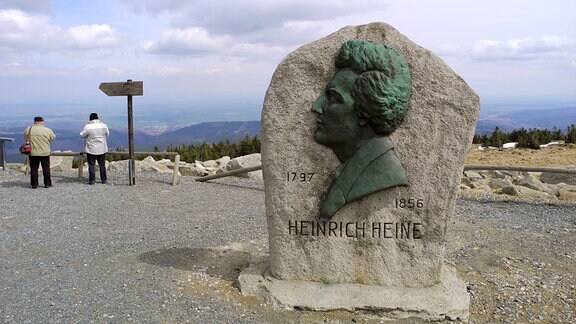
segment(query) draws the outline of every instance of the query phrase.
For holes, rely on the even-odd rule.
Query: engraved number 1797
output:
[[[314,173],[294,172],[286,172],[286,181],[303,182],[309,182],[313,179]]]

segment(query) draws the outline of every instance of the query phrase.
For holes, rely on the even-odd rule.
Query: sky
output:
[[[274,70],[285,56],[300,46],[321,38],[346,26],[382,22],[390,24],[414,42],[434,52],[465,80],[481,97],[482,102],[562,100],[576,102],[576,1],[491,0],[477,1],[445,0],[426,1],[406,0],[327,0],[323,1],[293,0],[0,0],[0,107],[47,103],[78,104],[114,105],[120,102],[118,97],[107,97],[97,88],[101,82],[118,82],[130,79],[144,82],[144,96],[135,98],[135,104],[172,103],[201,103],[231,107],[251,105],[259,110]]]

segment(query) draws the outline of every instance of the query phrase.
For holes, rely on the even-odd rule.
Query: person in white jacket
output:
[[[89,176],[89,180],[88,184],[93,185],[95,184],[95,163],[97,162],[99,167],[100,179],[103,185],[107,180],[105,161],[105,156],[108,151],[107,138],[109,134],[109,130],[106,124],[101,122],[98,117],[97,113],[91,113],[89,117],[89,122],[85,125],[83,130],[80,135],[85,141],[84,150],[87,154]]]

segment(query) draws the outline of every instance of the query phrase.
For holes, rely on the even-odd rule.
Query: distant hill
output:
[[[139,131],[135,131],[134,138],[135,151],[150,151],[156,146],[162,151],[169,145],[177,146],[183,144],[201,144],[205,142],[210,143],[228,140],[233,143],[242,140],[247,134],[252,137],[260,134],[260,121],[240,121],[236,122],[207,122],[182,128],[174,131],[163,133],[159,135],[152,135]],[[53,129],[58,137],[52,145],[52,150],[63,150],[81,151],[83,147],[83,141],[79,136],[79,131],[74,131],[58,129]],[[0,129],[0,137],[16,138],[16,142],[7,142],[7,162],[21,162],[25,159],[17,150],[23,139],[22,135],[23,129],[19,128],[9,128],[7,129]],[[108,139],[108,144],[110,151],[120,147],[128,149],[128,137],[127,130],[110,129],[110,135]]]
[[[565,108],[528,110],[498,113],[499,112],[484,115],[481,113],[475,132],[478,135],[490,134],[497,125],[502,130],[508,132],[523,127],[527,129],[533,128],[542,129],[551,129],[555,127],[565,132],[567,127],[572,124],[576,124],[576,107],[563,107]]]
[[[229,122],[206,122],[155,135],[150,134],[140,131],[135,131],[134,138],[136,151],[150,151],[156,146],[162,151],[169,145],[193,144],[210,143],[215,143],[228,140],[233,143],[242,140],[246,135],[253,136],[260,134],[260,121],[233,121]],[[565,132],[567,127],[572,124],[576,124],[576,106],[553,109],[542,109],[510,111],[501,113],[492,109],[489,113],[482,113],[476,127],[476,135],[491,134],[496,126],[506,132],[523,127],[527,129],[534,128],[551,129],[555,126]],[[77,131],[53,128],[58,138],[52,146],[53,150],[65,150],[80,151],[84,144]],[[20,162],[24,160],[23,156],[18,153],[18,148],[22,140],[23,128],[0,128],[0,137],[15,137],[17,142],[7,143],[7,161],[12,162]],[[112,129],[108,140],[110,149],[113,150],[119,147],[128,149],[128,137],[126,129]]]
[[[169,145],[193,144],[210,143],[228,140],[233,143],[242,140],[247,134],[252,137],[260,134],[260,121],[241,121],[237,122],[211,122],[203,123],[186,127],[173,131],[164,133],[157,136],[153,139],[155,145],[162,149]]]

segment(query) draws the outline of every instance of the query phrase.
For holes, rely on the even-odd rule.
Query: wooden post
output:
[[[179,170],[180,156],[178,153],[175,157],[173,170],[173,174],[172,185],[174,186],[178,184],[179,182],[179,175],[178,177]]]
[[[78,180],[82,180],[83,179],[84,163],[84,156],[81,152],[79,155],[79,163],[80,163],[78,167]]]
[[[132,95],[127,95],[128,115],[128,121],[129,143],[129,163],[130,163],[129,167],[130,185],[135,185],[135,168],[134,145],[134,138],[133,115],[133,104]],[[132,83],[132,80],[128,79],[126,83]]]

